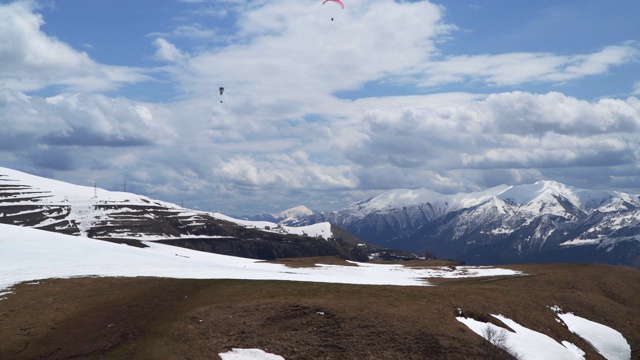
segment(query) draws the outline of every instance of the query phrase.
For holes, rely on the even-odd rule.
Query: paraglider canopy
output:
[[[342,9],[344,9],[344,5],[341,0],[324,0],[322,4],[323,5],[328,2],[330,1],[333,2],[337,3]],[[333,21],[334,20],[332,16],[331,21]]]
[[[219,90],[220,95],[223,95],[224,89],[224,87],[220,87]]]
[[[323,6],[326,2],[332,1],[330,2],[334,2],[340,5],[342,9],[344,9],[344,5],[341,0],[326,0],[323,2]]]

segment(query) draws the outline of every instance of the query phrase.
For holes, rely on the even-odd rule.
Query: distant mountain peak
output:
[[[293,217],[309,216],[314,214],[315,212],[307,207],[303,205],[299,205],[292,208],[288,209],[276,214],[271,214],[277,219],[287,219]]]
[[[520,205],[529,205],[537,203],[543,203],[557,202],[559,198],[564,198],[576,207],[588,213],[596,209],[600,211],[609,211],[619,209],[626,206],[625,204],[632,204],[635,206],[640,206],[640,199],[638,195],[628,194],[616,191],[606,190],[581,189],[555,181],[547,180],[542,180],[531,184],[526,184],[511,186],[503,192],[497,196],[501,200],[510,202]]]
[[[530,184],[525,184],[512,186],[507,189],[498,196],[501,200],[507,200],[507,199],[520,205],[525,205],[543,197],[547,197],[555,195],[563,196],[570,199],[575,197],[574,194],[576,189],[554,181],[543,180]]]

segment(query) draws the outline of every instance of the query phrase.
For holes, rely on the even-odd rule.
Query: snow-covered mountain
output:
[[[473,263],[506,263],[559,261],[568,262],[597,262],[629,265],[640,268],[640,196],[613,191],[579,189],[552,181],[540,181],[533,184],[510,186],[504,185],[478,192],[445,195],[424,189],[413,190],[401,189],[387,191],[371,199],[354,204],[343,210],[316,214],[285,221],[289,225],[306,225],[323,221],[335,224],[366,240],[380,245],[422,253],[429,251],[440,257],[457,259]]]
[[[191,210],[169,203],[130,193],[109,191],[95,187],[80,186],[40,177],[9,169],[0,167],[0,223],[12,224],[68,234],[121,242],[136,243],[140,241],[163,241],[193,248],[205,247],[210,251],[250,257],[257,256],[253,240],[261,238],[259,254],[269,258],[275,258],[266,244],[277,242],[280,256],[297,255],[311,249],[316,252],[308,255],[338,255],[342,251],[350,252],[346,245],[335,242],[331,223],[323,222],[302,226],[283,226],[274,222],[241,220],[218,213]],[[233,253],[240,250],[237,245],[229,246],[230,242],[247,240],[242,248],[246,253]]]
[[[303,205],[300,205],[283,211],[278,213],[266,213],[258,215],[249,215],[237,216],[237,218],[249,220],[254,221],[266,221],[278,223],[290,221],[295,221],[296,218],[299,218],[309,216],[316,214],[316,212]]]
[[[283,219],[287,219],[293,217],[306,216],[313,215],[315,212],[312,210],[303,205],[299,205],[299,206],[294,207],[281,212],[274,215],[275,217]]]

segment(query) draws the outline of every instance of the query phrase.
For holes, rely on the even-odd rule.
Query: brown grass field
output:
[[[564,310],[611,327],[622,333],[632,347],[632,358],[640,358],[640,270],[625,267],[573,264],[508,266],[530,274],[516,277],[451,279],[429,280],[437,286],[423,287],[374,286],[276,281],[218,280],[192,280],[161,278],[90,278],[52,279],[16,285],[6,299],[0,301],[0,359],[219,359],[218,354],[236,348],[256,348],[283,356],[286,360],[301,359],[488,359],[491,351],[484,340],[455,319],[456,309],[460,308],[469,316],[486,321],[491,319],[490,314],[502,314],[529,328],[577,345],[587,352],[587,359],[602,359],[592,348],[557,322],[549,306],[558,305]],[[309,260],[284,260],[290,266],[310,266]],[[505,352],[499,358],[510,358]]]

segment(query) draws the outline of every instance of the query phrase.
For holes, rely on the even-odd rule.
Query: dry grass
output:
[[[496,321],[488,314],[502,314],[534,330],[541,331],[559,340],[568,340],[588,351],[587,358],[598,358],[588,345],[558,324],[549,306],[556,305],[575,314],[612,327],[621,332],[631,344],[633,357],[640,353],[640,271],[632,268],[592,265],[524,265],[511,267],[532,274],[525,277],[466,279],[442,282],[440,286],[418,287],[365,286],[277,281],[205,280],[186,280],[150,278],[95,278],[46,280],[34,285],[22,284],[15,287],[14,293],[0,303],[0,359],[215,359],[219,353],[235,348],[258,348],[292,359],[484,359],[488,354],[483,340],[455,319],[457,307],[476,319]]]

